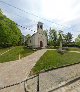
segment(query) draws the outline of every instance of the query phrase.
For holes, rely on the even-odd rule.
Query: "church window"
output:
[[[39,24],[38,27],[39,29]]]
[[[42,29],[42,25],[40,25],[41,30]]]

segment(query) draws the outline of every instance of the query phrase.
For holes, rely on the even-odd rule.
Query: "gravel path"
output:
[[[76,78],[76,77],[80,77],[80,64],[76,64],[76,65],[71,66],[63,68],[62,68],[55,70],[40,74],[39,78],[40,77],[39,81],[40,79],[40,92],[80,92],[80,80],[77,81],[71,84],[64,87],[62,87],[56,90],[53,90],[60,86],[66,83],[67,82],[72,80]],[[0,64],[0,87],[1,87],[12,84],[18,82],[19,82],[27,78],[30,72],[30,71],[35,64],[39,59],[47,50],[48,49],[43,49],[38,51],[37,51],[34,53],[20,60],[14,61],[3,63]],[[0,90],[0,92],[27,92],[24,87],[24,86],[23,82],[22,84],[8,88]],[[26,89],[30,91],[28,92],[36,92],[37,84],[37,77],[32,80],[29,80],[27,83],[27,85],[25,85]],[[51,48],[50,50],[52,50]],[[76,85],[78,86],[75,86]]]
[[[80,51],[68,51],[71,52],[80,53]]]
[[[1,87],[12,84],[18,82],[19,82],[27,78],[29,73],[30,73],[30,71],[35,64],[39,59],[47,50],[48,49],[41,49],[43,50],[39,50],[28,56],[20,60],[14,61],[3,63],[0,64],[0,87]],[[22,83],[21,85],[20,85],[13,87],[2,90],[0,90],[0,92],[25,92],[24,89],[24,87]]]
[[[39,81],[39,87],[40,91],[38,92],[80,92],[80,64],[76,64],[76,65],[66,67],[54,70],[44,73],[40,74],[39,79],[40,83]],[[37,84],[36,86],[37,82],[37,78],[32,79],[34,80],[29,80],[26,85],[26,89],[30,91],[28,92],[36,92]]]

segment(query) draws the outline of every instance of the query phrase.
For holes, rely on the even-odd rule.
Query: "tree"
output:
[[[0,8],[0,13],[2,13],[1,9]]]
[[[54,47],[56,47],[57,39],[57,31],[55,29],[51,29],[50,27],[49,38],[49,39],[52,43],[53,42]]]
[[[25,45],[28,45],[28,40],[30,39],[31,35],[29,34],[27,34],[25,38]]]
[[[47,32],[49,30],[45,30],[43,31],[45,36],[48,37]]]
[[[20,45],[22,40],[22,34],[20,30],[16,25],[16,23],[8,18],[1,13],[3,12],[0,12],[0,46],[3,47],[11,46]]]
[[[47,29],[43,31],[43,32],[47,39],[47,43],[48,41],[48,33],[47,35],[48,30]]]
[[[72,36],[72,35],[69,31],[64,37],[67,44],[71,42],[73,37]]]
[[[80,33],[77,38],[75,40],[76,45],[80,46]]]

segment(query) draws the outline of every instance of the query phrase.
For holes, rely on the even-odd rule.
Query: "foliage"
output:
[[[68,52],[62,55],[58,53],[56,52],[58,51],[50,50],[46,52],[40,59],[36,64],[33,69],[32,68],[33,73],[39,73],[40,71],[44,71],[49,69],[53,69],[64,66],[73,64],[78,63],[80,62],[80,58],[79,60],[80,56],[80,53],[70,52]]]
[[[57,43],[57,31],[54,29],[50,29],[49,36],[49,40],[51,43],[49,44],[53,44],[55,47]]]
[[[47,31],[48,30],[45,30],[43,31],[45,36],[48,38]]]
[[[48,42],[48,46],[53,46],[53,41],[49,39]]]
[[[28,43],[29,38],[30,40],[31,35],[29,34],[27,34],[25,38],[25,43],[27,46]]]
[[[75,44],[76,43],[72,42],[72,38],[73,38],[71,33],[69,32],[66,34],[63,33],[63,31],[59,30],[58,34],[57,31],[54,29],[50,29],[49,36],[48,45],[51,46],[60,46],[61,49],[63,44],[63,46],[75,46]]]
[[[64,36],[66,45],[67,44],[71,43],[72,39],[73,38],[71,33],[69,32],[65,35]]]
[[[75,40],[76,45],[80,46],[80,33],[77,38]]]
[[[47,42],[48,42],[48,33],[47,34],[48,30],[47,29],[43,31],[44,34],[47,40]],[[47,44],[48,44],[48,43]]]
[[[20,30],[16,25],[16,23],[8,18],[4,15],[3,16],[2,12],[0,12],[0,46],[3,47],[11,46],[20,45],[22,40],[22,35]]]

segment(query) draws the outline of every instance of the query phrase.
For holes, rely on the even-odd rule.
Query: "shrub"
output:
[[[58,49],[58,50],[56,51],[62,55],[67,51],[65,50]]]

